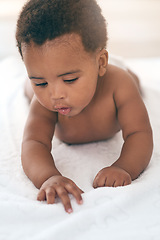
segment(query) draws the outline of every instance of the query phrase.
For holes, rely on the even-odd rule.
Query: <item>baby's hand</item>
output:
[[[130,184],[132,180],[131,181],[131,176],[124,170],[118,167],[114,166],[110,166],[110,167],[103,168],[103,169],[99,171],[94,180],[93,185],[94,188],[107,186],[110,187],[124,186]]]
[[[61,200],[64,206],[66,212],[70,213],[73,211],[71,205],[70,199],[68,195],[70,192],[76,199],[78,204],[82,204],[82,199],[81,195],[83,192],[73,181],[67,178],[60,175],[56,175],[51,177],[43,183],[38,194],[37,199],[37,200],[42,201],[47,200],[48,205],[49,204],[53,204],[55,201],[55,197],[58,196]]]

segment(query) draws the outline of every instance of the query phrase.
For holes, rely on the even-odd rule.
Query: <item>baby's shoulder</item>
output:
[[[130,101],[131,100],[140,99],[141,97],[141,93],[139,85],[135,76],[137,76],[131,72],[132,71],[126,69],[126,71],[116,66],[112,65],[108,65],[105,82],[106,82],[106,87],[105,87],[107,90],[107,86],[110,90],[110,93],[112,93],[112,96],[118,108],[118,106],[121,106],[125,103]]]
[[[134,78],[127,69],[125,70],[121,68],[114,65],[108,64],[107,70],[105,75],[104,78],[105,86],[110,89],[114,92],[120,89],[124,89],[128,90],[133,88],[137,88],[135,79]]]

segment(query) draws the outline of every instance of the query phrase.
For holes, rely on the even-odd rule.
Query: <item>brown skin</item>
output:
[[[108,186],[116,187],[130,184],[132,180],[136,179],[149,163],[151,156],[153,147],[152,132],[147,112],[141,97],[138,86],[133,77],[134,75],[115,66],[108,64],[108,55],[105,49],[99,49],[94,53],[89,53],[85,51],[80,37],[75,34],[70,34],[48,42],[41,46],[37,46],[32,42],[28,45],[23,44],[22,47],[23,58],[31,83],[34,92],[34,96],[31,102],[30,111],[24,132],[22,147],[22,163],[25,173],[29,177],[36,187],[40,189],[37,199],[41,201],[46,199],[48,203],[54,203],[56,195],[60,197],[65,209],[68,213],[72,212],[71,203],[68,194],[71,193],[76,199],[79,204],[83,203],[81,195],[83,191],[71,180],[61,175],[55,166],[53,157],[51,154],[51,144],[54,133],[61,140],[67,143],[74,144],[84,143],[108,139],[120,130],[122,130],[124,142],[120,156],[112,165],[101,170],[96,176],[93,182],[93,188]],[[32,94],[28,86],[26,90],[27,95],[31,98]]]

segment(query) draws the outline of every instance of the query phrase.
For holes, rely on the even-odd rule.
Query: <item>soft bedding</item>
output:
[[[104,239],[115,240],[120,239],[156,240],[160,239],[160,110],[159,106],[160,102],[160,58],[146,59],[129,59],[125,61],[140,77],[143,89],[144,101],[148,110],[154,134],[154,151],[150,164],[142,175],[130,185],[124,187],[110,188],[109,187],[103,188],[93,189],[92,184],[94,177],[99,170],[115,161],[118,156],[121,149],[122,141],[121,131],[111,140],[81,145],[68,146],[55,138],[53,140],[53,153],[57,167],[62,174],[72,179],[84,192],[83,197],[84,203],[80,207],[72,197],[73,213],[69,215],[64,210],[61,202],[57,198],[57,203],[53,205],[47,205],[46,202],[40,202],[36,201],[37,190],[23,172],[20,159],[21,141],[23,129],[29,108],[28,102],[23,93],[23,87],[26,74],[23,64],[20,59],[9,57],[0,62],[0,85],[1,89],[0,94],[0,240],[68,240],[85,240]]]

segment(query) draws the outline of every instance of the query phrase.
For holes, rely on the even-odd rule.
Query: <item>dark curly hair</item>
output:
[[[45,41],[54,39],[68,33],[76,33],[81,36],[83,45],[86,51],[90,52],[94,52],[99,47],[103,48],[106,46],[107,38],[106,23],[105,18],[101,15],[101,10],[96,1],[97,0],[30,0],[25,4],[19,17],[17,22],[16,37],[17,45],[20,53],[22,56],[21,45],[23,43],[29,44],[32,40],[36,45],[42,45]]]

